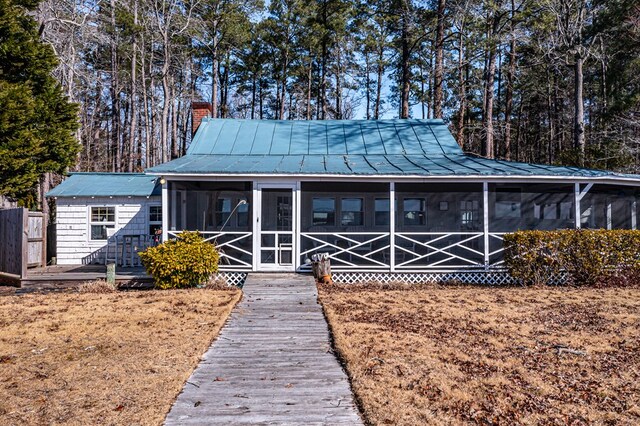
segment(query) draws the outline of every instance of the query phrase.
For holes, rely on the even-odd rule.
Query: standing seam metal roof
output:
[[[161,186],[157,183],[158,178],[154,176],[141,173],[111,173],[89,172],[80,172],[76,173],[71,173],[69,177],[46,194],[47,197],[105,197],[128,196],[138,196],[142,197],[157,196],[161,195]]]
[[[204,119],[197,132],[186,156],[146,170],[151,173],[204,174],[228,175],[241,174],[270,175],[305,175],[314,174],[364,176],[386,175],[455,176],[475,175],[490,176],[523,176],[622,177],[640,179],[640,176],[571,167],[554,166],[486,159],[464,154],[442,120],[397,119],[393,120],[346,120],[300,121],[214,119]]]

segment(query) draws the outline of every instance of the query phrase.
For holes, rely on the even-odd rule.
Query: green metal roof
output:
[[[161,194],[161,188],[157,181],[157,177],[140,173],[106,173],[89,172],[85,173],[73,173],[65,180],[46,194],[47,197],[87,197],[116,196],[156,196]]]
[[[309,155],[313,154],[338,155],[366,154],[370,155],[423,154],[431,155],[462,154],[461,149],[453,138],[442,120],[340,120],[304,121],[214,119],[204,118],[189,148],[187,155]]]
[[[262,175],[316,175],[373,176],[377,175],[420,176],[563,176],[589,178],[606,177],[640,178],[635,175],[624,175],[606,171],[491,160],[464,154],[442,120],[384,120],[292,121],[216,119],[204,119],[195,136],[186,156],[146,170],[155,174],[204,174],[227,175],[241,174]]]

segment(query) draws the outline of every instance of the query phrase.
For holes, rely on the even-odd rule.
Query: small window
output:
[[[460,204],[461,226],[462,230],[467,230],[472,231],[479,230],[480,224],[480,217],[479,202],[476,200],[462,200]]]
[[[231,207],[232,202],[231,198],[220,197],[216,201],[216,208],[215,215],[216,221],[215,221],[217,229],[220,229],[224,224],[230,216],[232,205]]]
[[[521,217],[521,193],[519,189],[512,189],[504,188],[506,189],[501,189],[496,192],[495,211],[495,217],[499,219],[516,219]]]
[[[312,226],[335,226],[335,198],[313,198],[312,203]]]
[[[376,198],[374,207],[375,213],[375,226],[389,226],[390,222],[390,218],[389,199],[387,198]]]
[[[157,232],[161,232],[162,224],[162,206],[149,206],[149,235],[154,236]]]
[[[245,200],[245,204],[239,204],[237,211],[237,221],[238,227],[247,227],[249,224],[249,205],[245,198],[242,198],[237,201]]]
[[[107,240],[108,236],[107,233],[107,229],[115,229],[115,207],[91,207],[90,228],[90,236],[91,240]]]
[[[404,222],[404,226],[421,226],[426,225],[426,204],[424,199],[418,198],[406,198],[403,200]]]
[[[341,201],[341,226],[364,226],[363,217],[363,198],[342,198]]]

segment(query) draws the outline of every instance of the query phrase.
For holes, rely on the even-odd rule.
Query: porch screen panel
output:
[[[252,186],[251,182],[209,182],[187,181],[169,181],[168,211],[169,215],[169,235],[174,237],[183,231],[198,231],[207,239],[218,246],[223,254],[220,262],[221,268],[228,267],[249,269],[252,262],[252,235],[251,220]]]
[[[301,264],[314,253],[330,253],[332,266],[336,270],[378,269],[388,269],[390,260],[389,235],[389,184],[381,183],[350,182],[346,183],[336,182],[302,182],[302,193],[300,218],[301,228]]]
[[[484,256],[482,184],[414,183],[396,183],[396,200],[397,212],[396,216],[395,261],[397,270],[410,270],[433,269],[440,270],[474,268],[483,267]]]
[[[629,187],[610,185],[594,185],[582,199],[580,204],[581,212],[580,222],[582,228],[589,229],[632,229],[633,225],[632,218],[633,204],[636,199],[636,193],[634,189]],[[638,206],[636,203],[636,211]]]
[[[574,188],[573,184],[505,183],[489,184],[489,240],[490,264],[498,264],[503,258],[503,234],[522,230],[546,230],[571,229],[575,227]]]

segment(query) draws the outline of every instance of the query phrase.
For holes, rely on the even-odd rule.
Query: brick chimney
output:
[[[212,105],[208,102],[192,102],[192,137],[195,133],[200,125],[203,118],[212,116]]]

